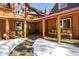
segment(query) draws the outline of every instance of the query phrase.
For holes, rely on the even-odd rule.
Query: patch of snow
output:
[[[51,42],[40,38],[38,38],[34,43],[32,47],[33,47],[33,50],[34,56],[79,56],[79,48],[73,46],[73,45],[62,43],[59,44],[55,42]]]
[[[13,49],[18,45],[23,42],[25,41],[21,38],[17,39],[14,39],[2,41],[0,41],[0,56],[8,56]]]

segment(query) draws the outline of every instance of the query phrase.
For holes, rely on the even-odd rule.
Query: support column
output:
[[[10,38],[9,37],[9,20],[7,18],[5,21],[5,27],[6,25],[5,31],[7,35],[6,39]]]
[[[27,23],[25,19],[24,21],[24,36],[26,39],[27,31]]]
[[[5,23],[6,28],[6,32],[8,35],[9,31],[9,20],[7,18],[5,21],[6,25]]]
[[[61,34],[60,23],[60,16],[58,16],[57,19],[57,38],[59,44],[61,41]]]
[[[42,36],[45,37],[45,20],[42,20]]]

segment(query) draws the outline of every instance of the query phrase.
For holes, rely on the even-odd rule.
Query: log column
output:
[[[4,20],[6,21],[6,25],[5,23],[6,29],[6,33],[9,33],[9,20],[8,19]]]
[[[24,36],[26,39],[27,31],[27,23],[25,19],[24,21]]]
[[[42,36],[45,37],[45,20],[42,20]]]
[[[58,16],[57,19],[57,38],[59,44],[61,41],[61,34],[60,23],[60,16]]]
[[[6,25],[5,31],[7,35],[6,39],[10,38],[9,37],[9,20],[7,18],[5,21],[5,27]]]

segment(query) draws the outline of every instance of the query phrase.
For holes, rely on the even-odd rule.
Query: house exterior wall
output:
[[[0,20],[0,32],[2,35],[5,31],[5,21],[1,19]]]
[[[76,14],[72,14],[61,17],[61,19],[70,18],[71,18],[71,25],[72,33],[72,37],[75,38],[79,39],[79,13],[74,13]],[[51,19],[46,21],[49,21],[45,24],[48,24],[48,28],[45,28],[49,30],[48,31],[49,33],[51,31],[50,27],[52,26],[52,31],[53,29],[56,30],[56,19]],[[50,36],[50,34],[47,35]]]
[[[39,32],[41,36],[42,34],[42,22],[39,22]]]
[[[67,18],[71,18],[72,20],[71,19],[72,24],[71,22],[72,26],[72,37],[75,38],[79,39],[79,13],[73,13],[75,14],[66,15],[60,18],[62,19]],[[73,9],[74,8],[79,7],[79,3],[67,3],[67,6],[64,8],[59,9],[59,3],[56,3],[50,13],[51,14],[52,14],[64,11],[69,9]],[[54,27],[55,29],[55,24],[53,22],[55,21],[51,19],[52,21],[52,29]],[[48,30],[49,32],[50,28],[49,30],[51,21],[49,19],[48,21],[48,25],[49,23],[48,28],[49,26]]]

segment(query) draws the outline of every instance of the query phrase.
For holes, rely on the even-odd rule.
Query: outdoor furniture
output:
[[[58,44],[58,43],[45,40],[46,39],[38,38],[34,43],[32,47],[33,47],[33,55],[36,56],[79,56],[79,48],[69,44],[63,43]]]
[[[70,30],[66,30],[62,29],[61,31],[61,35],[64,36],[69,36],[71,40],[72,38],[72,31]],[[48,34],[57,35],[57,31],[55,30],[50,31],[52,32],[48,32]]]
[[[62,30],[61,36],[62,35],[69,36],[71,40],[72,38],[72,31],[70,30]]]
[[[9,35],[6,33],[3,34],[3,39],[9,39]]]
[[[11,31],[9,35],[10,37],[11,38],[15,38],[16,37],[16,33],[17,32],[13,31],[12,32]]]
[[[17,36],[22,37],[23,37],[23,31],[17,31]]]

